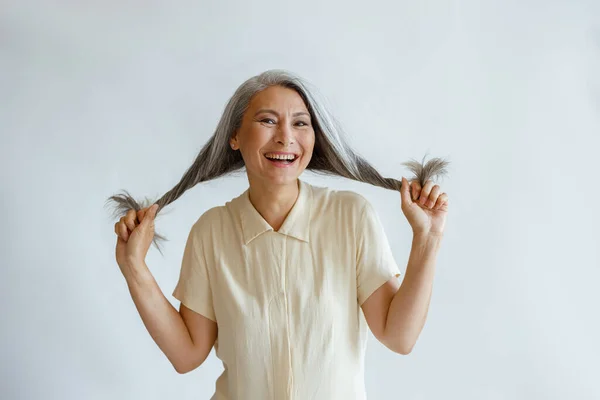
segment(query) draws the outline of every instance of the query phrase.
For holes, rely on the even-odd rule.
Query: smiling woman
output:
[[[443,230],[448,198],[430,179],[445,172],[446,161],[435,158],[424,165],[414,161],[405,163],[417,176],[418,183],[383,177],[344,142],[341,129],[306,82],[288,72],[276,70],[257,75],[240,86],[228,103],[215,132],[179,183],[149,208],[144,208],[127,193],[110,197],[123,215],[115,225],[117,262],[128,282],[131,294],[148,331],[179,373],[189,372],[203,363],[213,346],[225,369],[216,381],[215,399],[292,399],[365,400],[363,370],[367,325],[379,341],[396,353],[409,354],[425,319],[435,253]],[[197,184],[245,167],[250,187],[231,201],[205,211],[191,228],[184,251],[178,283],[172,294],[181,301],[179,313],[166,299],[144,263],[150,243],[157,240],[153,222],[157,212]],[[364,197],[351,191],[338,191],[312,185],[298,178],[306,170],[336,175],[401,192],[402,209],[412,227],[415,238],[408,265],[416,272],[407,275],[405,289],[399,290],[400,273],[377,213]]]

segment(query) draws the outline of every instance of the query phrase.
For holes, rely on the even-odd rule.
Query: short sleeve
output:
[[[370,295],[391,278],[400,276],[400,272],[394,258],[386,235],[380,220],[374,208],[369,202],[365,200],[358,226],[356,227],[357,251],[357,263],[356,267],[358,304],[361,305],[368,299]]]
[[[188,236],[184,251],[178,283],[175,288],[172,295],[188,308],[202,315],[211,320],[216,322],[209,276],[203,250],[199,239],[194,231],[193,226]]]

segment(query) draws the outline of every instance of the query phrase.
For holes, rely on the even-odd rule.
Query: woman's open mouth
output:
[[[295,163],[299,156],[295,154],[289,153],[281,154],[283,153],[266,153],[265,156],[269,162],[278,167],[288,167]]]

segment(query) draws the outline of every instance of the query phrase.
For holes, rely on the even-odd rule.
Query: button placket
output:
[[[284,299],[285,322],[286,330],[287,359],[288,363],[288,374],[287,387],[288,399],[293,399],[293,376],[291,354],[290,328],[289,313],[287,279],[288,278],[287,269],[287,245],[288,237],[283,234],[282,263],[282,283]]]

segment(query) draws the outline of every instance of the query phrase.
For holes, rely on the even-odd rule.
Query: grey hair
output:
[[[155,203],[158,204],[157,214],[166,206],[181,197],[183,193],[199,183],[211,180],[243,169],[245,165],[240,152],[230,148],[229,140],[241,125],[243,117],[254,95],[271,86],[281,86],[295,90],[302,98],[310,114],[315,134],[315,142],[312,156],[306,169],[319,174],[339,176],[392,190],[400,191],[402,181],[381,176],[372,165],[353,150],[347,143],[340,125],[328,110],[317,89],[308,82],[297,75],[285,70],[276,69],[266,71],[250,78],[240,85],[227,103],[213,135],[202,148],[193,163],[174,187],[157,200],[138,202],[126,191],[109,197],[106,203],[113,202],[113,218],[121,218],[131,209],[138,211]],[[434,158],[425,163],[425,157],[421,163],[415,160],[402,163],[415,175],[413,179],[418,180],[423,187],[425,182],[447,174],[446,168],[449,162],[438,158]],[[162,255],[159,243],[168,239],[155,233],[153,242]]]

